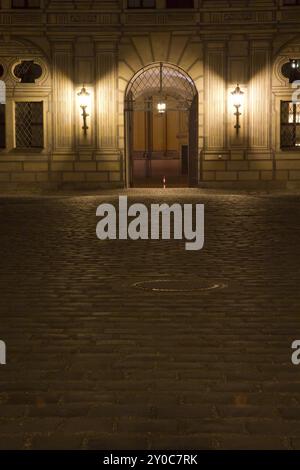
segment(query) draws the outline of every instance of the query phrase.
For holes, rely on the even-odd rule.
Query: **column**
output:
[[[73,50],[72,43],[56,43],[54,46],[54,80],[53,101],[54,111],[53,115],[54,123],[54,153],[63,154],[69,154],[74,152],[75,141],[74,136],[74,95],[73,72]]]

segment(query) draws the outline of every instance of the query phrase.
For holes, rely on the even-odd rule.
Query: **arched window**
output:
[[[32,59],[32,61],[23,61],[14,67],[14,68],[13,72],[16,77],[20,79],[21,83],[35,83],[36,80],[42,76],[42,68],[39,64],[35,63]]]
[[[291,60],[282,65],[281,72],[283,76],[289,79],[290,83],[292,83],[297,80],[300,80],[300,60],[297,59],[293,60],[289,59]],[[292,64],[294,63],[295,65]]]

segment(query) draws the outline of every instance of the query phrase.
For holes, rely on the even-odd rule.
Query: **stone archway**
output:
[[[149,65],[138,72],[129,83],[125,95],[126,158],[127,178],[127,186],[143,185],[150,186],[160,185],[163,181],[174,186],[195,186],[198,182],[198,93],[192,78],[178,67],[173,65],[160,62]]]
[[[200,151],[203,147],[204,143],[204,84],[203,61],[203,46],[200,39],[194,36],[190,36],[182,32],[164,32],[142,33],[142,32],[135,35],[123,36],[118,47],[118,55],[119,59],[118,68],[118,87],[119,91],[118,106],[118,132],[119,146],[124,156],[123,164],[124,174],[123,173],[124,181],[128,180],[128,162],[125,157],[127,144],[126,139],[128,129],[125,128],[125,123],[124,114],[126,101],[125,96],[130,82],[136,74],[143,69],[155,63],[162,63],[177,67],[184,73],[192,79],[197,93],[197,99],[195,100],[193,110],[194,114],[194,118],[197,122],[197,129],[194,129],[194,139],[198,139],[197,144],[198,154],[196,158],[197,164],[197,173],[193,185],[197,184],[199,180],[199,174],[201,166],[200,157]]]

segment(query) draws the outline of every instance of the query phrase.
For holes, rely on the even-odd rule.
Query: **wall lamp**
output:
[[[87,131],[89,128],[87,124],[87,119],[89,116],[88,112],[87,114],[87,109],[90,103],[90,93],[88,93],[84,85],[83,86],[81,90],[78,94],[77,94],[79,98],[79,104],[82,111],[83,124],[82,128],[84,132],[84,135],[87,135]]]
[[[244,101],[244,93],[241,89],[239,85],[238,83],[235,89],[231,94],[233,98],[233,105],[237,111],[233,114],[236,116],[236,123],[234,127],[236,130],[237,134],[238,134],[241,127],[240,122],[240,116],[243,114],[239,111],[242,106]]]

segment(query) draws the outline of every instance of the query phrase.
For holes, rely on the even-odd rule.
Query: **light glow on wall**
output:
[[[81,124],[81,127],[85,135],[86,135],[89,128],[89,123],[91,119],[92,107],[92,98],[93,94],[91,88],[84,86],[76,90],[77,102],[77,107]]]

